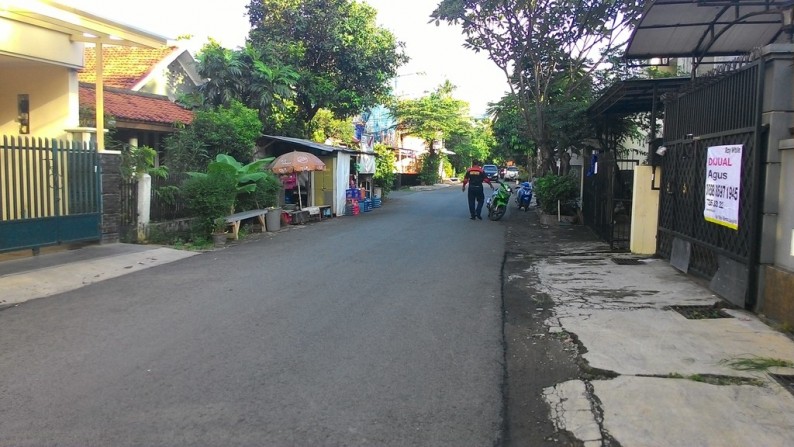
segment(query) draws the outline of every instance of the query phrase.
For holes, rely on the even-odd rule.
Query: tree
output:
[[[247,8],[251,27],[249,41],[267,60],[295,68],[299,79],[293,87],[297,112],[296,120],[302,125],[304,135],[295,136],[307,137],[309,123],[321,108],[328,108],[338,118],[349,117],[370,106],[383,102],[391,91],[390,80],[396,76],[397,69],[408,60],[403,51],[403,44],[397,41],[391,32],[376,25],[376,11],[368,5],[349,0],[252,0]]]
[[[329,139],[348,147],[353,147],[354,127],[352,119],[341,120],[334,117],[332,112],[327,109],[320,109],[309,124],[310,139],[317,142],[322,143]]]
[[[201,171],[220,154],[227,154],[244,163],[251,163],[256,141],[260,134],[261,124],[257,115],[257,111],[246,107],[236,100],[232,100],[229,107],[219,107],[213,110],[196,111],[192,124],[180,130],[166,139],[165,146],[165,162],[173,172]]]
[[[198,88],[204,99],[203,103],[211,107],[228,106],[234,101],[238,101],[250,108],[257,110],[262,121],[275,110],[282,110],[285,106],[285,102],[294,96],[292,88],[298,80],[298,74],[289,67],[273,62],[266,64],[260,52],[249,44],[238,50],[230,50],[222,47],[215,41],[210,39],[209,43],[204,46],[198,55],[198,73],[208,81]]]
[[[393,189],[396,177],[395,166],[397,159],[394,150],[390,147],[383,144],[376,144],[373,149],[377,155],[376,162],[376,171],[373,177],[375,184],[382,188],[382,193],[384,198],[388,196],[389,192]]]
[[[528,138],[532,140],[538,149],[541,173],[550,171],[557,153],[567,148],[557,142],[555,136],[565,135],[554,129],[555,117],[567,116],[565,110],[571,106],[556,107],[571,102],[581,105],[585,84],[592,83],[593,74],[625,46],[626,33],[621,33],[637,18],[642,6],[638,0],[540,0],[533,2],[517,0],[442,0],[431,16],[435,20],[461,25],[466,36],[465,46],[476,51],[485,51],[504,73],[519,105]]]
[[[532,167],[536,151],[535,146],[529,137],[526,128],[526,123],[519,108],[518,101],[515,95],[507,94],[497,102],[489,104],[487,112],[492,118],[491,125],[496,144],[492,152],[494,156],[509,160],[520,160],[520,164],[528,168]]]
[[[483,119],[481,120],[476,120],[462,132],[454,133],[449,136],[446,140],[446,145],[449,150],[456,154],[449,157],[452,166],[456,172],[461,172],[471,165],[473,160],[485,161],[493,159],[493,150],[497,146],[497,142],[494,136],[490,119]]]
[[[397,131],[403,134],[408,134],[421,138],[425,143],[428,150],[427,156],[422,159],[422,171],[421,178],[426,183],[435,183],[438,178],[438,170],[441,160],[434,146],[434,141],[441,141],[449,136],[468,132],[471,126],[471,121],[468,117],[468,103],[454,98],[452,94],[456,86],[447,81],[430,94],[420,98],[400,100],[392,107],[392,114],[397,122]]]

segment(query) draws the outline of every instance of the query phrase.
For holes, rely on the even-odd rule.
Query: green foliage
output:
[[[556,214],[559,200],[562,209],[562,213],[567,215],[575,213],[576,205],[575,200],[577,199],[579,191],[578,183],[575,177],[568,175],[556,176],[558,175],[551,174],[538,178],[533,182],[533,190],[537,197],[543,212],[550,214]]]
[[[281,109],[286,101],[294,96],[293,87],[298,79],[298,74],[289,67],[272,60],[265,63],[263,55],[258,49],[247,43],[244,48],[232,50],[221,47],[216,41],[211,39],[197,55],[199,75],[209,80],[199,88],[206,103],[210,106],[230,106],[236,101],[242,102],[246,106],[259,111],[259,116],[263,118],[269,114],[272,109]]]
[[[455,88],[452,84],[447,81],[430,94],[417,99],[408,99],[399,101],[391,107],[392,114],[398,123],[397,129],[406,134],[415,136],[424,140],[428,147],[432,147],[434,141],[446,138],[455,134],[464,135],[471,132],[472,123],[468,116],[468,103],[454,98],[452,94]]]
[[[233,99],[228,107],[219,107],[214,110],[197,112],[192,125],[196,134],[200,136],[202,141],[207,147],[210,155],[227,154],[242,162],[250,162],[253,156],[256,140],[259,136],[261,131],[261,123],[255,110],[247,107]]]
[[[425,185],[433,185],[439,183],[439,171],[441,160],[440,154],[436,152],[429,152],[424,154],[420,157],[421,169],[418,176],[421,183]]]
[[[214,162],[208,165],[206,173],[192,172],[187,173],[194,178],[206,178],[218,175],[231,176],[235,181],[235,200],[233,204],[233,209],[239,211],[275,205],[280,184],[278,178],[271,172],[262,169],[273,161],[273,157],[257,160],[248,164],[244,165],[227,154],[218,154]]]
[[[384,198],[388,196],[388,194],[393,188],[396,179],[395,166],[397,159],[393,150],[388,146],[381,144],[377,144],[373,147],[377,155],[376,160],[376,171],[373,178],[376,185],[382,188],[382,193]]]
[[[301,137],[308,135],[308,124],[320,108],[327,108],[337,117],[351,116],[370,106],[383,102],[392,89],[389,80],[396,76],[397,69],[407,61],[402,46],[387,29],[377,26],[375,9],[363,2],[348,0],[251,0],[247,7],[251,30],[248,37],[251,45],[261,53],[267,63],[291,67],[299,74],[294,86],[297,127],[303,129],[305,135],[294,135]]]
[[[353,135],[354,136],[352,119],[337,119],[329,109],[320,109],[309,124],[309,139],[316,142],[323,143],[327,140],[330,139],[337,143],[340,143],[348,147],[354,147]]]
[[[214,170],[206,175],[192,176],[183,183],[181,189],[187,208],[198,221],[196,228],[197,235],[207,236],[214,231],[217,219],[227,216],[233,208],[237,191],[237,179],[233,172],[224,169]]]
[[[240,211],[255,209],[262,209],[278,205],[278,194],[282,186],[278,177],[268,172],[267,175],[255,182],[255,189],[249,192],[239,192],[237,196],[236,205],[236,209]]]
[[[471,164],[473,160],[490,160],[494,158],[493,154],[497,144],[493,131],[490,119],[483,119],[481,120],[476,120],[469,126],[464,127],[461,131],[452,133],[446,139],[445,144],[447,148],[456,154],[450,155],[448,161],[451,165],[450,169],[454,171],[465,171]],[[444,172],[448,172],[446,164]]]
[[[169,169],[165,166],[154,167],[157,155],[156,151],[152,148],[147,146],[142,146],[138,147],[132,146],[121,151],[121,155],[122,159],[120,169],[121,173],[124,177],[129,178],[144,174],[148,174],[153,177],[162,178],[168,178]]]
[[[741,371],[764,371],[774,367],[785,368],[789,368],[794,367],[794,362],[782,359],[774,358],[752,356],[754,357],[744,357],[720,360],[720,364],[725,365],[733,369]]]
[[[455,169],[450,161],[450,160],[445,157],[441,160],[443,168],[443,170],[445,178],[450,178],[455,176]]]
[[[166,164],[175,172],[203,171],[210,161],[214,160],[218,154],[227,154],[243,162],[252,162],[256,141],[261,133],[261,123],[255,110],[246,107],[237,101],[231,100],[229,107],[219,107],[213,110],[197,111],[192,124],[178,131],[166,139],[164,148]]]

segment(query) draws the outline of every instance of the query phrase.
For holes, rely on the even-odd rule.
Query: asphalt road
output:
[[[506,223],[469,220],[465,196],[457,187],[431,191],[395,194],[382,208],[354,217],[344,217],[282,232],[275,237],[253,237],[242,244],[83,287],[75,291],[32,301],[0,312],[0,446],[114,446],[289,445],[474,446],[501,445],[507,432],[501,281]]]

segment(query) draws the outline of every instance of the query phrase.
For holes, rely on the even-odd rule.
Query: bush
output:
[[[576,200],[578,196],[579,189],[577,179],[569,175],[558,176],[551,174],[536,179],[533,184],[533,190],[543,212],[550,214],[556,214],[559,200],[562,214],[568,215],[575,214],[577,207]]]
[[[376,185],[382,188],[382,194],[383,198],[387,197],[389,193],[393,188],[397,174],[394,171],[395,164],[397,160],[393,150],[388,146],[381,144],[376,144],[374,148],[377,155],[376,160],[376,171],[374,175],[374,181]]]
[[[193,216],[199,219],[195,234],[206,236],[213,232],[216,220],[230,214],[233,209],[237,192],[237,178],[233,173],[218,170],[207,176],[193,176],[184,182],[181,189],[187,207]]]
[[[419,175],[420,182],[424,185],[436,185],[439,181],[439,170],[441,159],[437,152],[423,154],[420,158],[421,168]]]
[[[256,181],[256,189],[251,192],[239,192],[237,196],[236,209],[242,211],[272,207],[278,205],[278,193],[282,186],[281,182],[275,174],[267,173],[267,176]]]

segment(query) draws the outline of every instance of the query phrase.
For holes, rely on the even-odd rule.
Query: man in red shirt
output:
[[[469,184],[468,201],[471,218],[471,220],[478,219],[482,220],[481,215],[484,199],[483,182],[488,183],[493,191],[494,188],[490,180],[479,165],[479,163],[475,160],[465,174],[462,187],[462,191],[466,191],[466,185]]]

